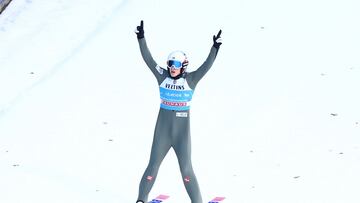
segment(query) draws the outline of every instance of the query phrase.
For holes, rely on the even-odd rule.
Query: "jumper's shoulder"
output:
[[[191,89],[195,89],[196,85],[196,83],[194,81],[193,74],[196,72],[194,71],[192,72],[186,72],[184,75],[184,77],[187,83]]]

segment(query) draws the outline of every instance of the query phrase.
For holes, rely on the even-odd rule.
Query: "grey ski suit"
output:
[[[188,73],[188,72],[183,73],[181,77],[177,79],[171,78],[167,69],[161,68],[154,60],[147,46],[145,38],[140,38],[138,41],[143,59],[156,78],[160,89],[161,103],[156,125],[153,140],[150,158],[149,162],[140,182],[138,199],[147,202],[149,193],[154,183],[161,163],[164,158],[171,147],[173,148],[177,156],[184,184],[192,203],[202,203],[202,199],[198,183],[192,167],[191,156],[190,118],[189,108],[193,92],[200,79],[205,75],[212,65],[219,49],[212,46],[209,55],[205,61],[196,71]]]

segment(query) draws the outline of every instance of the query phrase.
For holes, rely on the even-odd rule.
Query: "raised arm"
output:
[[[222,30],[220,30],[216,36],[214,34],[213,39],[213,45],[207,58],[203,64],[195,71],[188,74],[187,79],[189,86],[193,89],[195,88],[197,84],[201,79],[208,71],[211,67],[214,62],[218,52],[219,48],[222,43],[221,34]]]
[[[142,20],[139,27],[138,25],[135,31],[135,32],[137,36],[141,54],[145,62],[149,68],[155,76],[158,82],[159,83],[163,78],[165,73],[166,73],[165,69],[163,69],[159,66],[158,65],[153,58],[147,46],[146,41],[144,35],[144,24]]]

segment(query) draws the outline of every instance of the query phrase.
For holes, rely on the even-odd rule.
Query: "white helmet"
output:
[[[170,53],[167,60],[167,66],[170,67],[179,68],[177,69],[183,68],[183,70],[186,69],[186,68],[188,64],[188,60],[186,54],[182,51],[177,50]]]

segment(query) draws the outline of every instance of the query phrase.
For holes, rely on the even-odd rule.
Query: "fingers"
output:
[[[222,30],[220,29],[216,37],[217,38],[219,38],[222,32]]]
[[[135,32],[137,36],[138,39],[140,39],[144,38],[144,24],[143,20],[141,20],[140,25],[136,26],[136,28]]]
[[[222,43],[222,39],[221,36],[222,30],[220,29],[216,36],[214,34],[213,37],[213,44],[214,42],[213,47],[215,47],[216,49],[220,49],[219,48]]]
[[[140,25],[136,27],[135,33],[139,33],[142,29],[143,31],[143,23],[144,25],[143,20],[141,20]]]

